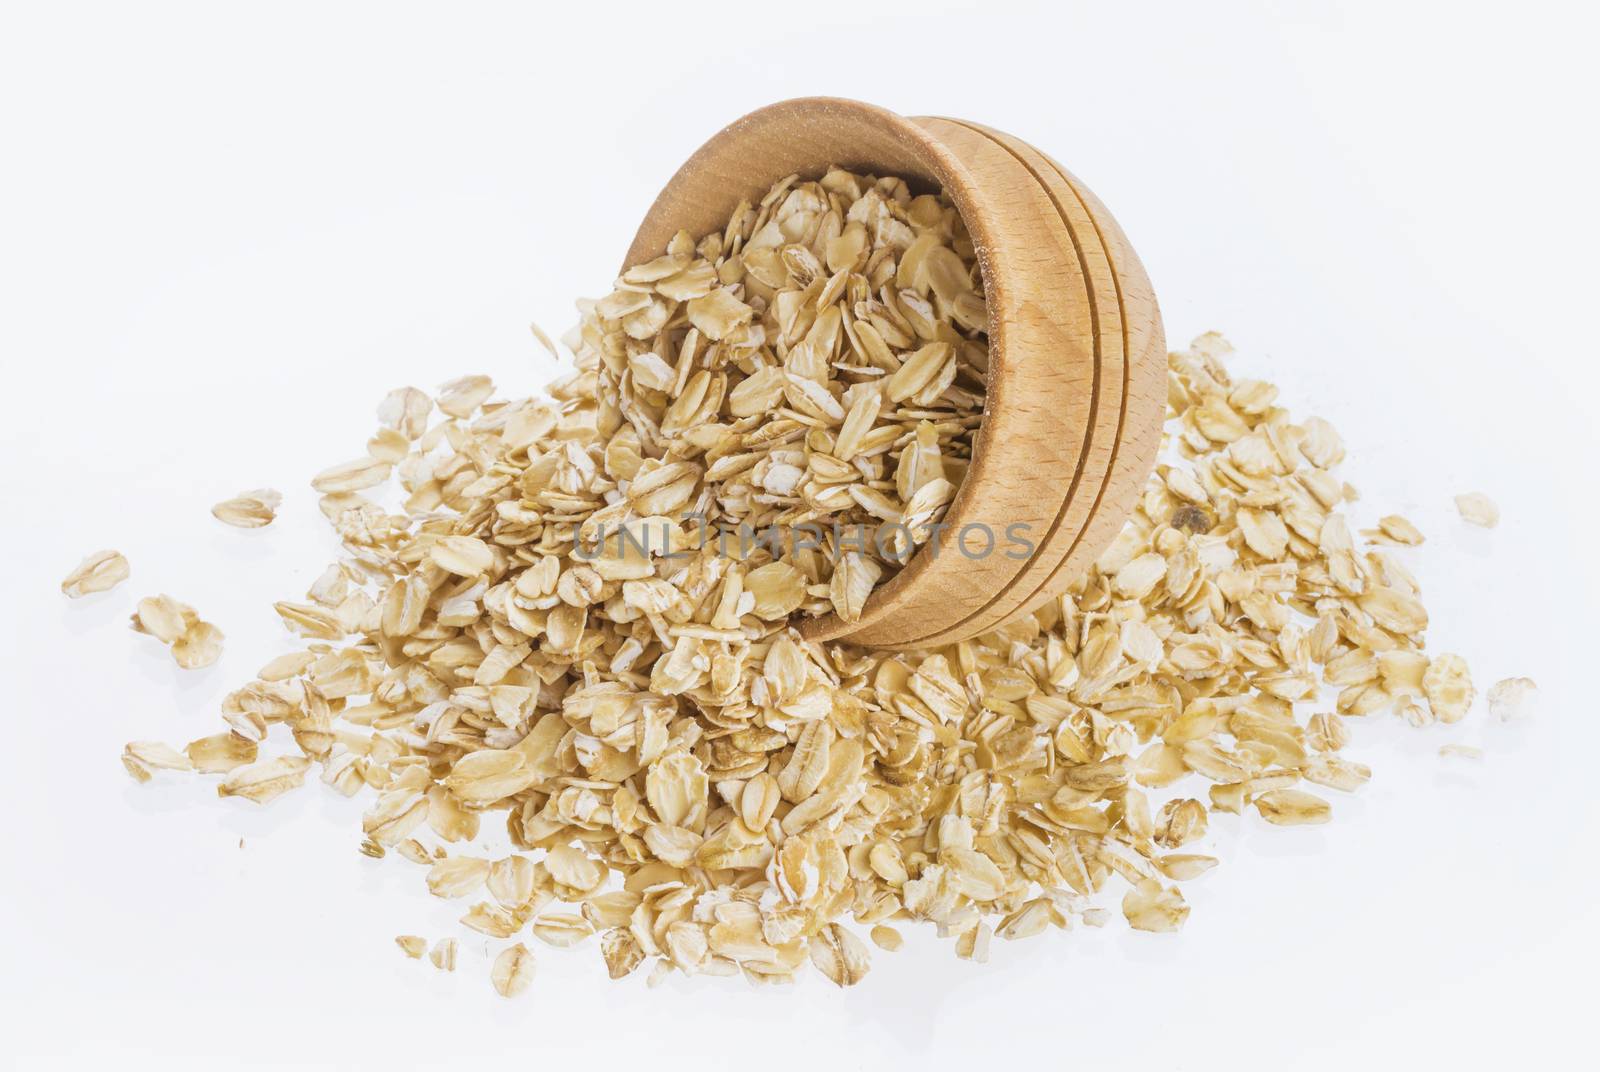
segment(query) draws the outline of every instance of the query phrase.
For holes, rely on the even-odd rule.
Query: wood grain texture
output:
[[[1110,213],[1076,178],[1026,142],[970,122],[940,118],[909,119],[861,102],[810,97],[776,104],[745,116],[716,135],[688,160],[653,203],[627,255],[624,268],[657,256],[679,228],[697,235],[720,229],[740,199],[758,200],[774,182],[791,173],[818,178],[831,164],[947,189],[974,239],[988,308],[990,360],[984,415],[968,473],[949,510],[944,530],[869,599],[860,622],[847,624],[831,617],[805,622],[801,631],[814,639],[848,638],[866,645],[900,648],[946,644],[987,631],[1059,594],[1120,529],[1137,500],[1157,453],[1165,404],[1165,347],[1159,312],[1145,271]],[[1019,555],[1006,534],[1018,533],[1035,546],[1031,555]]]

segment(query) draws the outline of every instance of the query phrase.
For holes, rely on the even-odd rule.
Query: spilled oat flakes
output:
[[[1386,516],[1359,547],[1344,514],[1355,493],[1336,475],[1345,447],[1325,420],[1293,421],[1268,383],[1233,380],[1215,334],[1169,357],[1168,449],[1125,530],[1070,591],[1033,615],[973,641],[913,654],[803,641],[790,626],[795,614],[854,613],[897,559],[759,544],[734,551],[697,537],[703,526],[909,519],[912,534],[939,517],[964,472],[981,409],[985,319],[970,244],[945,200],[836,170],[817,183],[784,182],[711,237],[677,236],[661,258],[631,270],[570,336],[578,368],[543,397],[499,403],[484,376],[448,383],[438,400],[406,387],[385,398],[367,456],[322,472],[313,483],[345,552],[306,596],[275,608],[306,649],[274,660],[222,704],[228,730],[177,750],[137,742],[124,758],[134,776],[189,767],[224,778],[218,791],[263,802],[299,786],[308,773],[365,804],[362,852],[410,860],[433,895],[463,902],[462,925],[502,942],[492,983],[508,997],[533,984],[527,934],[554,948],[594,942],[612,976],[679,971],[783,981],[810,964],[839,986],[860,981],[878,948],[898,949],[903,925],[930,924],[965,958],[983,960],[992,940],[1104,921],[1108,894],[1138,930],[1174,931],[1190,912],[1180,888],[1218,863],[1199,849],[1212,812],[1253,812],[1271,824],[1324,823],[1371,772],[1343,756],[1350,720],[1390,709],[1415,722],[1459,720],[1474,697],[1464,662],[1422,651],[1428,617],[1416,584],[1389,547],[1422,542],[1405,518]],[[653,550],[602,533],[662,525],[671,537]],[[504,824],[515,852],[486,855],[483,820]],[[394,511],[361,494],[398,478],[405,503]],[[453,969],[456,943],[443,940],[429,958]]]

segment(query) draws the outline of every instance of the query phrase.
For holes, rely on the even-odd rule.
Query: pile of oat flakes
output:
[[[1173,931],[1189,914],[1180,886],[1218,863],[1195,849],[1213,811],[1252,812],[1271,824],[1321,823],[1371,772],[1342,755],[1349,719],[1392,710],[1414,723],[1460,721],[1475,697],[1464,661],[1422,650],[1428,611],[1392,547],[1423,542],[1405,519],[1387,516],[1358,540],[1344,516],[1356,493],[1335,474],[1345,449],[1329,423],[1291,420],[1269,383],[1232,380],[1215,334],[1169,357],[1168,448],[1127,528],[1070,591],[1031,616],[978,639],[915,654],[806,642],[791,628],[796,616],[835,612],[848,619],[944,513],[970,457],[983,403],[986,316],[972,245],[948,200],[835,170],[817,182],[786,181],[735,214],[721,235],[677,237],[661,257],[629,271],[568,338],[578,367],[539,398],[497,403],[487,377],[457,379],[435,399],[408,387],[385,398],[366,455],[314,479],[344,552],[302,600],[275,607],[306,649],[273,660],[222,704],[226,729],[185,747],[130,743],[123,761],[136,778],[167,768],[220,775],[219,792],[264,803],[316,776],[342,794],[365,797],[362,852],[410,860],[435,896],[462,900],[464,926],[505,943],[491,977],[507,996],[528,986],[535,961],[522,936],[560,947],[595,939],[613,978],[641,969],[787,980],[808,962],[841,986],[867,973],[870,942],[893,951],[905,923],[928,922],[966,958],[983,959],[990,941],[1105,920],[1104,892],[1138,930]],[[903,523],[912,543],[895,554],[762,545],[731,552],[704,532],[820,521]],[[142,629],[181,645],[200,618],[163,596],[135,615]],[[249,528],[270,523],[280,497],[263,489],[218,506],[219,519]],[[126,578],[127,563],[105,551],[68,579],[78,595]],[[404,952],[453,970],[456,940],[401,936]],[[504,823],[516,852],[493,859],[476,847],[483,822]],[[405,499],[394,511],[363,494],[397,479]],[[625,536],[649,525],[671,537],[646,551]]]

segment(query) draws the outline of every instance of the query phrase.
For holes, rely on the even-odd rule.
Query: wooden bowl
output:
[[[1166,356],[1160,315],[1145,270],[1107,209],[1056,161],[1016,138],[968,121],[930,117],[906,118],[874,106],[844,99],[804,98],[774,104],[741,118],[713,137],[681,167],[652,205],[628,253],[624,268],[658,256],[679,228],[697,236],[721,228],[741,198],[756,202],[774,182],[792,173],[815,179],[833,165],[948,190],[976,245],[988,310],[989,366],[984,414],[968,473],[948,511],[945,529],[869,597],[860,621],[848,624],[832,616],[806,621],[800,630],[813,640],[843,638],[874,647],[913,648],[947,644],[988,631],[1058,595],[1119,531],[1140,495],[1157,453],[1165,408]],[[1016,533],[1033,546],[1031,554],[1006,539]],[[986,555],[983,527],[987,526],[996,546]]]

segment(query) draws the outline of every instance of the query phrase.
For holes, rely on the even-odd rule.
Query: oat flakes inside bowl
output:
[[[626,271],[610,296],[583,305],[577,348],[579,369],[595,371],[606,475],[618,484],[619,496],[579,537],[622,556],[666,532],[676,549],[710,550],[742,561],[760,617],[773,621],[795,611],[856,621],[871,590],[901,568],[935,530],[966,470],[981,417],[987,356],[986,313],[974,250],[957,211],[944,194],[914,195],[902,179],[862,177],[834,168],[817,181],[782,180],[756,205],[740,204],[720,234],[677,234],[660,257]]]

